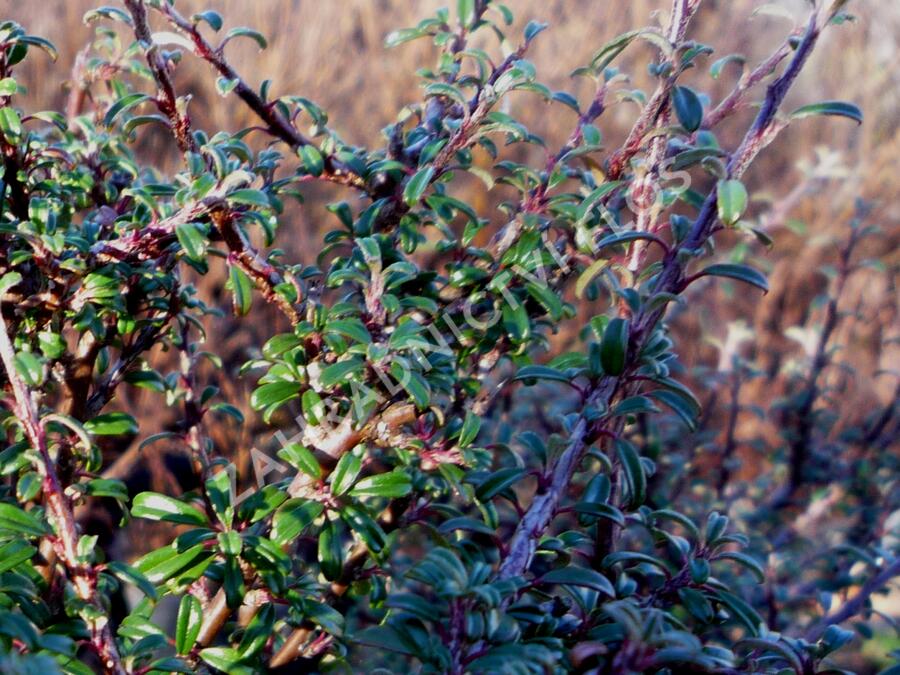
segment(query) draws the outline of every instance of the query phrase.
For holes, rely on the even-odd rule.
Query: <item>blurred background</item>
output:
[[[868,203],[867,223],[881,227],[882,236],[868,240],[860,253],[876,261],[871,270],[853,274],[838,306],[846,315],[834,337],[839,367],[824,374],[835,390],[836,434],[860,421],[870,410],[888,405],[897,393],[897,378],[886,372],[900,369],[897,277],[900,233],[900,3],[883,0],[856,0],[847,7],[858,20],[828,31],[790,96],[785,109],[832,98],[859,104],[866,116],[862,127],[840,118],[817,118],[793,124],[760,158],[746,177],[753,199],[749,216],[775,240],[772,248],[745,245],[738,251],[769,272],[772,291],[764,297],[724,282],[703,287],[702,310],[674,318],[675,338],[688,369],[727,373],[737,352],[764,376],[750,380],[744,388],[733,435],[741,461],[735,470],[748,476],[766,470],[765,448],[778,437],[777,417],[756,415],[789,388],[791,367],[809,357],[807,350],[822,319],[821,294],[827,291],[827,265],[835,262],[859,198]],[[263,32],[270,44],[260,52],[251,40],[237,41],[228,48],[228,59],[251,84],[271,78],[273,96],[291,94],[313,99],[329,113],[330,125],[350,142],[375,148],[384,144],[380,132],[406,104],[422,100],[415,69],[432,65],[435,50],[423,39],[387,51],[382,44],[389,31],[413,25],[444,3],[427,0],[178,0],[183,15],[209,8],[222,12],[226,30],[243,24]],[[507,0],[517,19],[509,34],[513,42],[532,18],[551,24],[528,53],[542,82],[587,98],[589,83],[568,77],[601,45],[624,31],[665,20],[668,0]],[[221,276],[213,274],[196,281],[204,297],[226,309],[226,316],[208,327],[213,350],[225,357],[224,377],[208,374],[248,419],[241,428],[228,421],[209,430],[220,452],[248,471],[249,448],[267,443],[272,431],[257,420],[245,401],[253,379],[231,377],[260,342],[284,327],[275,314],[257,306],[261,320],[234,332]],[[0,18],[18,20],[29,32],[51,39],[61,54],[55,65],[41,56],[29,60],[17,79],[29,88],[28,107],[63,109],[66,97],[65,80],[78,52],[91,42],[94,27],[82,24],[83,12],[96,6],[94,0],[0,0]],[[731,53],[745,54],[750,65],[766,57],[793,27],[787,15],[802,19],[806,1],[773,2],[781,11],[752,16],[764,3],[754,0],[705,0],[688,37],[716,48],[708,63]],[[222,99],[214,90],[215,75],[203,64],[186,54],[176,74],[177,91],[193,95],[189,110],[197,126],[209,132],[238,129],[253,123],[248,110],[235,98]],[[329,202],[352,197],[335,187],[310,187],[305,204],[287,207],[278,241],[296,261],[313,262],[332,217],[320,207]],[[166,492],[181,478],[176,450],[159,443],[137,457],[133,448],[107,448],[121,476]],[[547,106],[532,95],[513,95],[510,111],[556,148],[570,133],[573,113],[547,114]],[[131,389],[120,403],[140,418],[143,434],[157,431],[169,422],[156,395]],[[633,122],[637,104],[622,101],[599,119],[607,148],[615,148]],[[646,44],[627,49],[617,64],[633,78],[632,87],[647,89],[650,79],[643,67],[652,51]],[[725,96],[741,73],[730,65],[713,84],[706,68],[686,73],[685,83],[700,82],[716,96]],[[138,153],[173,166],[177,158],[170,138],[142,135]],[[115,537],[114,518],[94,524],[128,558],[153,537]],[[755,112],[748,108],[727,121],[719,135],[724,146],[734,147]],[[469,199],[489,218],[494,204],[507,196],[500,185],[491,192],[473,182]],[[697,392],[709,403],[708,416],[727,415],[714,390]],[[560,347],[577,344],[577,321],[554,338]],[[716,439],[708,440],[710,465],[722,460],[715,453]],[[497,53],[497,42],[480,45]],[[566,124],[549,128],[548,119]]]

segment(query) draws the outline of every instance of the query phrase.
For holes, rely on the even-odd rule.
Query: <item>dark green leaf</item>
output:
[[[768,282],[765,276],[758,271],[746,265],[724,263],[711,265],[700,272],[698,276],[720,276],[735,279],[750,284],[759,288],[765,292],[769,290]]]
[[[726,226],[732,226],[738,222],[747,208],[748,198],[747,190],[740,180],[719,180],[717,187],[717,205],[719,218]]]
[[[176,621],[175,638],[176,654],[188,654],[196,642],[202,623],[203,615],[200,603],[195,597],[187,593],[181,599]]]
[[[111,126],[115,120],[117,116],[126,111],[151,98],[149,95],[140,93],[131,93],[117,100],[107,111],[104,117],[104,126]]]
[[[617,440],[614,445],[621,464],[623,473],[625,477],[629,495],[629,503],[633,508],[640,505],[646,500],[646,476],[637,451],[631,443],[623,440]]]
[[[364,497],[368,496],[393,498],[404,496],[411,491],[412,485],[409,477],[403,470],[397,469],[390,472],[366,477],[362,479],[350,490],[349,494],[356,497]]]
[[[169,522],[198,525],[207,525],[207,518],[203,513],[194,507],[169,496],[153,492],[142,492],[135,496],[131,511],[134,516],[157,521],[161,520]]]
[[[255,41],[261,50],[267,48],[267,42],[264,36],[257,31],[242,27],[241,27],[230,30],[226,35],[224,41],[229,41],[236,37],[246,37]]]
[[[352,453],[346,453],[339,460],[331,476],[331,488],[332,492],[335,496],[339,496],[347,492],[353,484],[357,477],[361,469],[361,461],[359,457]]]
[[[300,147],[298,153],[303,162],[303,164],[308,173],[314,176],[320,176],[324,168],[324,160],[320,151],[315,147],[311,145],[305,145]]]
[[[525,473],[524,469],[516,468],[499,469],[490,475],[477,486],[476,491],[476,495],[479,500],[483,502],[487,501],[508,488],[521,479]]]
[[[157,600],[157,593],[155,588],[150,582],[145,575],[133,567],[121,561],[111,561],[106,564],[106,569],[118,579],[131,584],[138,588],[144,595],[153,600]]]
[[[235,313],[241,316],[245,315],[249,312],[252,301],[252,283],[247,275],[236,265],[229,265],[229,273]]]
[[[756,578],[759,583],[765,582],[765,571],[761,564],[754,558],[746,554],[739,551],[727,551],[716,555],[715,560],[730,560],[748,569]]]
[[[542,584],[555,584],[585,587],[599,592],[611,597],[615,597],[615,591],[610,581],[605,576],[594,570],[581,567],[571,566],[552,570],[543,576],[537,583]]]
[[[791,119],[801,119],[812,116],[818,115],[841,116],[854,120],[861,125],[863,121],[863,114],[859,107],[853,104],[841,101],[825,101],[819,103],[802,106],[791,113]]]
[[[84,423],[85,430],[94,435],[129,435],[138,433],[138,425],[135,419],[131,415],[120,412],[101,414],[100,415]]]
[[[343,549],[336,525],[327,518],[318,536],[318,558],[321,570],[326,579],[334,581],[340,577],[343,565]]]
[[[186,255],[192,260],[199,261],[205,257],[206,251],[206,239],[195,224],[191,223],[186,223],[176,226],[176,235]]]
[[[295,498],[287,501],[278,509],[273,517],[271,535],[271,539],[278,544],[284,545],[294,540],[321,514],[323,507],[321,503]]]
[[[12,532],[34,536],[42,536],[48,532],[46,526],[33,514],[25,511],[15,505],[4,502],[0,502],[0,531]]]
[[[322,387],[329,389],[343,382],[352,376],[359,373],[364,367],[364,362],[358,358],[350,358],[335,363],[322,370],[320,377],[320,382]]]
[[[320,478],[322,474],[321,467],[312,452],[304,446],[298,443],[292,443],[278,450],[277,456],[287,462],[293,467],[316,479]]]
[[[300,388],[300,384],[296,382],[286,381],[282,381],[265,384],[257,388],[252,394],[250,399],[251,407],[255,410],[263,410],[275,404],[283,403],[297,396]]]
[[[386,536],[384,532],[377,522],[370,517],[363,509],[348,505],[341,510],[340,514],[345,523],[355,532],[359,535],[362,540],[371,551],[376,554],[380,553],[384,548],[386,541]]]
[[[629,336],[629,321],[618,317],[611,320],[606,327],[600,345],[600,358],[604,372],[610,375],[621,375],[625,367]]]
[[[702,103],[696,93],[691,88],[680,86],[675,86],[672,91],[672,101],[675,111],[680,123],[687,131],[692,133],[701,127],[704,114]]]
[[[222,17],[217,11],[207,10],[192,15],[191,19],[195,23],[202,21],[206,22],[213,30],[217,32],[220,31],[223,25],[223,21]]]
[[[531,365],[525,366],[519,369],[514,377],[514,381],[529,380],[533,379],[538,380],[549,380],[570,383],[570,378],[562,371],[547,366],[537,365]]]
[[[427,166],[419,171],[409,179],[404,189],[403,195],[405,203],[410,207],[415,207],[421,198],[430,183],[434,173],[434,166]]]

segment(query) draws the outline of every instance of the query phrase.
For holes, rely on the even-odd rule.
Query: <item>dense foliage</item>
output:
[[[780,434],[763,449],[770,468],[752,480],[735,481],[734,422],[742,384],[761,375],[732,348],[724,349],[731,418],[710,417],[690,389],[665,320],[670,306],[689,314],[710,277],[765,292],[766,276],[743,261],[740,241],[769,239],[745,217],[751,199],[742,179],[753,160],[786,126],[820,114],[862,120],[857,107],[840,101],[812,102],[787,115],[781,104],[824,31],[849,20],[842,1],[810,5],[809,17],[760,65],[744,67],[731,94],[717,103],[679,80],[689,69],[709,68],[714,79],[739,75],[742,56],[711,59],[713,48],[686,38],[701,0],[674,0],[665,24],[626,33],[603,45],[577,75],[596,83],[589,101],[541,85],[526,52],[546,25],[530,22],[519,37],[505,36],[512,12],[493,0],[465,0],[387,38],[389,46],[427,37],[439,51],[436,65],[422,69],[423,101],[405,107],[375,150],[345,144],[316,104],[300,96],[271,97],[269,80],[256,90],[225,57],[230,40],[267,41],[251,28],[223,31],[223,18],[211,10],[186,17],[168,0],[128,0],[89,14],[98,38],[83,58],[66,113],[22,111],[16,65],[54,47],[12,22],[0,24],[0,276],[5,447],[0,456],[0,669],[4,672],[252,672],[280,668],[304,671],[541,672],[833,672],[847,643],[871,636],[872,597],[900,572],[896,524],[887,518],[898,507],[895,409],[874,410],[860,429],[830,434],[831,392],[821,376],[833,363],[840,293],[862,264],[859,243],[873,235],[862,204],[832,270],[822,326],[808,334],[809,361],[793,365],[789,394],[758,413],[778,420]],[[197,375],[205,363],[221,366],[207,321],[222,310],[198,294],[191,280],[224,267],[234,315],[250,319],[263,301],[278,309],[291,327],[262,343],[237,376],[257,382],[249,402],[280,439],[275,452],[253,451],[253,475],[240,477],[208,435],[213,425],[244,421],[236,406]],[[104,448],[174,441],[189,451],[197,487],[183,494],[131,493],[124,482],[107,475]],[[247,104],[260,119],[252,129],[211,134],[194,127],[172,75],[189,53],[209,63],[226,105]],[[302,200],[307,183],[329,182],[349,195],[321,216],[332,220],[315,265],[293,264],[277,247],[281,214]],[[171,523],[169,543],[133,561],[116,559],[78,524],[86,504],[114,500],[123,517]],[[506,96],[525,94],[573,130],[562,148],[551,148],[503,109]],[[116,397],[130,386],[150,390],[182,417],[177,429],[141,428]],[[644,41],[652,50],[653,92],[634,91],[614,65],[620,52]],[[602,113],[620,103],[640,109],[629,136],[615,149],[603,147]],[[511,195],[496,214],[480,213],[455,187],[469,175]],[[137,136],[175,142],[184,161],[172,176],[133,146]],[[718,124],[752,106],[756,115],[735,148],[719,144]],[[811,542],[797,516],[825,492],[827,534]],[[579,322],[581,343],[561,351],[552,337],[562,322]],[[702,448],[713,444],[724,461],[704,465]],[[706,391],[720,391],[721,383],[690,375]]]

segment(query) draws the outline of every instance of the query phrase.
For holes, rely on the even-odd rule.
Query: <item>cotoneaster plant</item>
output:
[[[833,613],[808,603],[785,625],[767,620],[766,603],[787,606],[796,598],[759,593],[774,572],[765,557],[777,543],[772,526],[748,517],[731,527],[724,499],[677,506],[652,427],[676,424],[682,436],[698,426],[701,405],[686,384],[665,317],[673,304],[689,313],[694,285],[717,276],[766,291],[765,275],[716,251],[716,242],[765,236],[744,219],[750,197],[742,180],[754,160],[786,126],[819,114],[862,120],[854,105],[831,100],[783,111],[784,100],[825,30],[848,19],[843,1],[809,3],[808,17],[758,66],[687,38],[701,0],[673,0],[664,25],[637,29],[605,43],[575,75],[593,81],[594,95],[585,101],[541,84],[527,51],[546,25],[533,22],[510,37],[511,9],[493,0],[465,0],[387,38],[389,46],[420,39],[433,41],[438,62],[421,70],[421,99],[405,107],[371,149],[346,144],[316,104],[300,96],[272,97],[270,80],[252,88],[226,56],[231,40],[267,41],[248,27],[223,32],[223,17],[211,10],[188,16],[168,0],[128,0],[87,14],[98,36],[77,70],[66,112],[23,110],[16,68],[23,59],[55,57],[54,46],[12,22],[0,23],[0,279],[4,449],[0,457],[0,670],[7,672],[330,672],[529,673],[834,672],[831,655],[855,636],[842,624],[869,610],[870,597],[899,572],[896,547],[876,550],[852,600]],[[221,366],[208,321],[223,309],[198,294],[192,279],[219,273],[243,322],[272,305],[290,329],[269,336],[237,376],[256,383],[248,402],[281,441],[273,453],[253,450],[254,475],[239,475],[208,432],[241,412],[198,375],[206,362]],[[183,494],[137,493],[108,473],[108,449],[174,442],[190,455],[196,487]],[[168,523],[168,542],[135,560],[118,560],[82,531],[81,514],[96,500],[115,500],[124,517]],[[226,106],[243,102],[259,121],[235,133],[198,129],[174,77],[181,60],[194,57],[208,64]],[[320,217],[333,223],[313,261],[293,262],[277,245],[308,184],[322,181],[347,192]],[[502,103],[513,91],[527,94],[572,133],[561,147],[550,147],[509,114]],[[121,405],[120,391],[134,386],[150,390],[181,418],[173,429],[141,426]],[[615,65],[620,53],[641,42],[651,45],[653,90],[635,92]],[[603,146],[603,112],[625,100],[641,108],[621,146]],[[511,196],[487,214],[464,201],[457,186],[466,173]],[[709,68],[713,78],[736,78],[732,92],[719,101],[683,83],[684,72]],[[182,162],[168,173],[134,142],[145,136],[174,142]],[[748,108],[756,115],[737,144],[727,145],[716,136],[719,123]],[[561,352],[552,335],[565,322],[579,322],[581,344]],[[789,476],[781,498],[791,500],[816,480],[803,466]],[[553,417],[551,434],[537,430],[526,414],[536,397]],[[826,588],[795,590],[800,603]]]

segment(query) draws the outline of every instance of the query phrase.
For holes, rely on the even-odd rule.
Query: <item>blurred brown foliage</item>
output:
[[[864,110],[866,121],[861,128],[836,118],[792,125],[776,145],[765,152],[748,177],[748,183],[776,187],[755,193],[751,216],[776,240],[773,250],[756,252],[770,272],[772,290],[764,299],[723,284],[703,288],[706,311],[676,322],[678,340],[687,365],[716,365],[721,356],[708,337],[725,341],[729,323],[744,316],[756,334],[746,345],[759,366],[773,374],[804,352],[784,331],[818,321],[813,300],[827,285],[818,267],[834,257],[858,197],[872,204],[868,219],[886,232],[864,252],[880,261],[888,271],[855,275],[840,305],[858,316],[843,323],[836,341],[845,347],[838,360],[856,371],[828,375],[843,378],[842,424],[853,424],[877,402],[887,403],[894,394],[896,379],[876,376],[877,371],[898,367],[900,352],[896,277],[900,234],[900,49],[900,3],[872,0],[850,4],[859,21],[828,33],[824,40],[833,43],[818,51],[791,95],[787,108],[827,99],[851,100]],[[229,47],[229,59],[251,84],[259,84],[264,77],[273,79],[273,95],[298,94],[316,101],[329,113],[331,123],[349,142],[378,146],[380,129],[392,122],[403,105],[422,99],[414,71],[431,64],[433,55],[425,40],[387,50],[381,45],[388,30],[414,24],[443,3],[427,0],[400,2],[396,0],[178,0],[182,12],[218,9],[229,27],[244,25],[260,30],[269,40],[268,48],[260,53],[251,40]],[[510,0],[519,31],[531,18],[551,23],[529,54],[542,82],[585,96],[584,83],[569,78],[570,71],[584,63],[601,44],[626,30],[660,20],[669,4],[663,0],[589,2],[585,0]],[[66,103],[65,70],[92,38],[93,27],[82,24],[83,13],[97,4],[92,0],[0,0],[0,16],[20,21],[29,32],[49,38],[61,51],[56,66],[41,58],[29,59],[18,80],[29,87],[30,107],[62,109]],[[717,59],[729,51],[744,53],[751,64],[768,54],[791,25],[782,17],[750,15],[762,2],[750,0],[706,0],[690,37],[715,47]],[[239,433],[231,426],[211,430],[220,452],[247,468],[249,451],[263,430],[245,403],[250,382],[232,377],[260,336],[275,332],[263,323],[258,336],[235,330],[227,317],[209,328],[219,354],[229,354],[223,377],[215,378],[226,396],[242,408],[249,421]],[[204,64],[186,54],[175,78],[179,91],[193,94],[190,111],[198,128],[234,130],[254,123],[249,111],[234,98],[223,99],[214,91],[214,77]],[[345,197],[337,189],[315,188],[304,205],[289,205],[280,227],[291,235],[279,237],[293,258],[313,262],[326,225],[321,204]],[[544,105],[531,95],[513,97],[514,113],[555,147],[569,130],[546,128]],[[605,113],[599,124],[612,148],[621,140],[633,120],[635,103],[620,103]],[[155,395],[131,394],[122,404],[134,411],[148,431],[168,423]],[[165,483],[176,478],[155,452],[145,452],[142,464],[154,489],[168,493]],[[633,87],[646,87],[650,77],[639,68],[651,46],[626,51],[619,66],[634,78]],[[781,392],[777,375],[753,381],[745,403],[768,403]],[[750,413],[738,420],[737,440],[775,434]],[[207,299],[228,309],[222,279],[211,275],[198,281]],[[176,156],[170,137],[142,137],[141,152]],[[493,203],[505,197],[501,185],[488,195],[482,185],[470,186],[479,193],[469,200],[489,215]],[[747,109],[728,122],[722,142],[732,144],[754,111]],[[716,84],[715,94],[729,92],[739,72],[730,65]],[[129,473],[136,455],[133,448],[117,466]],[[749,22],[772,22],[772,30],[749,30]],[[256,308],[271,323],[279,321],[272,311]],[[797,0],[778,5],[799,10],[804,3]],[[708,79],[708,72],[694,72],[685,79]]]

